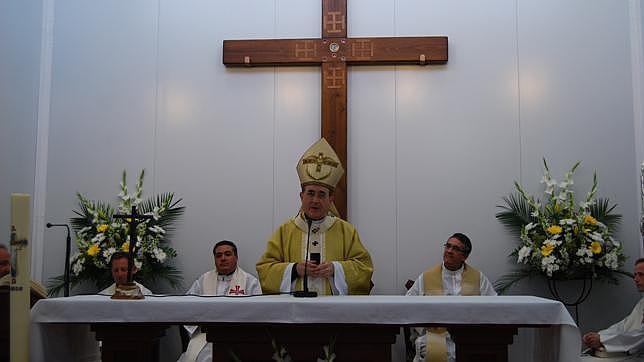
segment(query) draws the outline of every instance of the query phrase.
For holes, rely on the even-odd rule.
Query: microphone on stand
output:
[[[64,265],[64,296],[69,298],[70,288],[70,252],[71,244],[70,229],[67,224],[57,224],[47,223],[46,226],[47,228],[56,227],[65,227],[67,231],[66,242],[65,267]]]
[[[308,224],[307,241],[305,259],[305,263],[303,281],[303,290],[294,292],[294,297],[304,297],[306,298],[317,297],[317,291],[308,291],[308,287],[307,264],[309,259],[309,254],[310,236],[312,221],[304,212],[303,214]]]

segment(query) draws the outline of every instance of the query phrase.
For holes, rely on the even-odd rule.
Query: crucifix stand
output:
[[[112,295],[111,299],[145,299],[140,289],[133,281],[133,275],[132,271],[134,264],[134,255],[136,255],[137,233],[137,229],[138,225],[153,216],[138,214],[136,206],[132,206],[131,210],[131,214],[116,214],[112,216],[116,219],[123,219],[129,224],[129,235],[128,266],[127,283],[123,284],[117,284],[116,286],[114,295]]]
[[[347,38],[347,0],[322,0],[322,37],[315,39],[226,40],[223,43],[223,63],[227,66],[321,66],[321,133],[334,149],[347,171],[336,187],[334,197],[336,206],[342,217],[347,218],[347,176],[349,168],[347,162],[347,65],[445,64],[448,59],[448,40],[446,36],[428,37],[399,37]]]

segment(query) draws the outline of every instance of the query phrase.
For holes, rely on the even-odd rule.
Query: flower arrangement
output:
[[[173,225],[183,214],[185,206],[180,206],[181,199],[174,201],[174,193],[164,193],[145,200],[142,199],[145,170],[141,170],[133,194],[129,194],[126,179],[126,172],[123,171],[118,197],[119,201],[117,213],[130,214],[132,206],[136,206],[139,213],[153,216],[137,226],[136,253],[134,263],[137,269],[136,279],[144,284],[151,284],[159,280],[165,280],[173,287],[179,286],[182,274],[168,262],[178,254],[168,243],[169,236],[174,229]],[[114,218],[115,211],[108,203],[100,201],[92,201],[78,192],[79,210],[73,210],[77,216],[71,219],[72,228],[75,232],[77,251],[70,259],[70,285],[73,287],[85,282],[93,283],[97,291],[109,286],[113,282],[109,268],[109,262],[112,254],[118,251],[128,252],[131,244],[129,233],[129,225],[126,220]],[[58,276],[51,279],[49,285],[49,295],[57,295],[64,285],[64,276]]]
[[[543,159],[544,173],[541,183],[545,185],[543,202],[528,194],[520,184],[515,181],[515,193],[503,198],[505,205],[497,206],[502,209],[495,217],[519,238],[520,243],[509,256],[516,258],[519,269],[499,279],[494,286],[502,293],[523,278],[541,275],[553,280],[585,279],[604,279],[610,282],[618,283],[614,273],[629,275],[619,269],[624,265],[625,258],[621,244],[613,238],[613,233],[621,220],[621,215],[612,213],[617,205],[609,206],[609,200],[595,197],[598,187],[597,176],[594,172],[592,187],[581,202],[576,203],[574,191],[570,188],[574,184],[572,176],[582,162],[576,162],[564,176],[563,181],[557,182],[552,176],[545,158]]]

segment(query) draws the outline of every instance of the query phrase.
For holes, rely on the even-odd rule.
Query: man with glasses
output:
[[[443,262],[430,268],[420,275],[407,293],[408,296],[439,295],[484,295],[493,296],[498,295],[487,277],[482,273],[465,262],[472,249],[471,241],[467,236],[461,233],[456,233],[448,238],[444,245]],[[414,342],[416,351],[414,361],[455,361],[455,345],[445,328],[415,328],[412,334],[412,341]]]

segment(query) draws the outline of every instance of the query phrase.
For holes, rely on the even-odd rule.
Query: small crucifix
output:
[[[138,225],[146,220],[154,218],[150,215],[146,215],[138,214],[136,206],[133,205],[131,209],[131,214],[116,214],[112,216],[116,219],[124,219],[129,226],[129,233],[130,241],[129,239],[128,262],[128,267],[127,282],[132,283],[133,281],[132,270],[134,262],[134,258],[137,240],[137,229]]]
[[[315,39],[223,40],[223,63],[227,66],[277,66],[288,65],[321,66],[321,133],[334,149],[345,168],[346,172],[336,187],[334,198],[336,206],[342,217],[347,218],[346,188],[348,171],[347,156],[347,65],[444,64],[448,59],[448,40],[446,36],[426,37],[347,38],[347,0],[322,0],[322,37]]]
[[[238,295],[245,295],[245,290],[240,288],[239,284],[238,286],[237,284],[234,289],[232,288],[230,289],[229,294]]]

